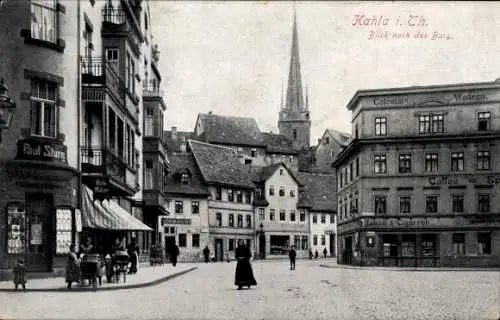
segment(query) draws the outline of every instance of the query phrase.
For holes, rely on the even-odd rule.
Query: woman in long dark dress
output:
[[[238,290],[241,290],[243,286],[247,286],[249,288],[253,285],[258,285],[254,277],[252,267],[250,263],[251,253],[249,247],[245,246],[242,240],[239,240],[238,245],[235,252],[235,256],[237,260],[237,263],[235,275],[235,285],[238,286]]]

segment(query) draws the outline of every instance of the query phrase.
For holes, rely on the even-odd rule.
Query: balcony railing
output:
[[[81,155],[82,171],[85,173],[103,174],[111,177],[120,182],[125,183],[126,175],[126,162],[109,150],[102,148],[97,148],[81,147]]]
[[[143,86],[143,97],[163,97],[163,92],[164,91],[160,90],[160,85],[159,81],[155,80],[145,80]]]
[[[107,4],[106,4],[102,10],[102,14],[103,20],[104,22],[108,22],[114,24],[125,24],[126,22],[126,14],[123,9],[119,6],[116,8]]]
[[[87,57],[81,59],[82,77],[84,83],[99,83],[103,84],[108,88],[122,101],[124,98],[125,90],[125,86],[123,81],[118,74],[113,64],[106,61],[99,57]]]

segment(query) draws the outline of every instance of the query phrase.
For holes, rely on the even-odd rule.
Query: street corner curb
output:
[[[67,293],[80,292],[87,292],[110,291],[123,290],[136,289],[155,286],[167,281],[188,273],[197,269],[198,267],[195,266],[182,271],[171,274],[161,278],[149,282],[136,284],[132,285],[125,285],[110,287],[99,287],[94,289],[86,287],[80,288],[74,288],[70,290],[64,287],[54,288],[31,289],[27,288],[25,292],[63,292]],[[17,292],[22,293],[24,292],[21,290],[8,289],[2,288],[0,292],[9,292],[13,293]]]
[[[458,272],[469,272],[473,271],[492,272],[500,272],[500,268],[451,268],[447,267],[439,268],[396,268],[378,267],[376,266],[372,267],[368,267],[341,265],[334,265],[336,266],[330,265],[320,264],[320,267],[326,268],[339,269],[347,269],[362,270],[366,271],[370,270],[387,271],[406,272],[410,271],[415,272],[451,272],[449,271]]]

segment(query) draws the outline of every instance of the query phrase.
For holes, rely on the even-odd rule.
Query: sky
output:
[[[198,114],[211,111],[215,114],[254,117],[263,132],[278,132],[277,124],[282,92],[286,87],[290,57],[294,8],[297,15],[302,81],[308,88],[312,123],[311,136],[312,142],[321,137],[326,127],[351,133],[351,115],[345,107],[357,90],[472,82],[493,81],[500,77],[500,34],[500,20],[494,15],[500,10],[500,3],[490,2],[287,2],[260,1],[256,2],[166,1],[150,1],[151,22],[155,41],[161,51],[159,64],[167,109],[165,122],[167,128],[177,126],[178,130],[192,131]],[[435,32],[441,35],[439,39],[432,38]],[[370,40],[370,34],[378,36]]]

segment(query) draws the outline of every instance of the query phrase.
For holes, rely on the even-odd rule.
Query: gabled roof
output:
[[[172,136],[172,132],[171,130],[168,130],[164,131],[164,140],[167,147],[167,152],[181,152],[180,146],[184,143],[186,143],[188,139],[189,139],[193,138],[194,134],[194,132],[186,131],[177,131],[176,133],[177,137],[175,140]]]
[[[236,145],[242,145],[260,147],[265,147],[265,144],[258,126],[256,120],[252,118],[243,117],[227,116],[212,114],[199,114],[197,122],[202,120],[205,124],[205,127],[203,141],[210,143]],[[202,140],[200,137],[198,140]]]
[[[337,212],[336,180],[335,175],[329,174],[310,173],[304,172],[298,172],[297,174],[299,179],[304,186],[304,192],[308,202],[312,203],[312,211],[324,211]]]
[[[263,140],[266,145],[267,152],[275,153],[296,154],[300,151],[295,149],[292,142],[285,136],[281,134],[267,133],[261,133]]]
[[[252,176],[247,166],[241,163],[236,151],[230,148],[201,142],[193,140],[188,141],[192,153],[206,183],[211,184],[217,184],[245,188],[253,188],[256,186],[252,181]]]
[[[204,181],[200,171],[192,154],[169,154],[168,156],[170,164],[170,170],[166,178],[166,194],[174,194],[192,196],[208,196],[210,194],[207,186]],[[181,184],[179,178],[180,174],[185,173],[187,169],[190,175],[190,184]]]
[[[343,132],[333,129],[326,129],[327,133],[328,131],[332,137],[342,146],[347,146],[349,143],[351,139],[351,135],[347,133]]]

